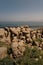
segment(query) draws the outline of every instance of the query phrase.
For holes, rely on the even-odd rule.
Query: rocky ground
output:
[[[37,49],[43,50],[43,27],[41,28],[33,29],[26,25],[24,26],[22,26],[18,27],[20,26],[16,27],[10,27],[0,28],[0,59],[4,59],[3,58],[8,56],[8,53],[10,57],[13,58],[19,57],[22,56],[24,51],[25,51],[25,47],[28,46],[30,48],[34,48],[32,47],[37,46],[39,48]]]

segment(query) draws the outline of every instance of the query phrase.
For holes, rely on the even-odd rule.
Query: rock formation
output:
[[[6,52],[7,50],[4,50],[5,49],[5,47],[3,47],[3,45],[6,45],[6,48],[10,46],[12,50],[12,53],[11,53],[13,57],[18,57],[20,56],[23,55],[24,50],[25,51],[25,46],[27,45],[28,47],[34,46],[34,45],[37,46],[39,48],[43,49],[43,28],[37,28],[37,29],[33,29],[26,25],[25,26],[20,26],[20,27],[5,27],[5,28],[0,28],[0,54],[2,54],[2,58],[4,58],[6,56]],[[1,49],[3,49],[2,53],[1,53]],[[1,45],[2,42],[3,42],[3,45]],[[3,48],[4,48],[4,49]],[[0,55],[1,56],[1,55]],[[1,58],[1,57],[0,58]]]

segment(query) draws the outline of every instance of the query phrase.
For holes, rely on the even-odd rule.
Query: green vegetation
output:
[[[41,38],[37,38],[36,41],[38,41],[40,44],[42,41],[42,39]]]
[[[8,45],[4,42],[0,41],[0,47],[5,47],[9,48],[11,46],[9,45]]]
[[[35,45],[34,47],[30,49],[31,48],[26,47],[26,49],[23,55],[23,56],[13,59],[12,59],[9,57],[7,57],[0,61],[0,65],[43,65],[43,53],[39,50],[38,49]],[[12,52],[11,48],[10,47],[8,53],[11,54]],[[40,57],[41,57],[41,58],[40,59]]]
[[[0,41],[0,47],[4,45],[5,43]]]
[[[4,59],[0,61],[0,65],[13,65],[13,60],[11,58],[7,57],[5,58]]]
[[[40,52],[37,47],[33,47],[35,48],[31,49],[30,53],[30,57],[33,58],[39,58],[40,54]]]
[[[35,47],[32,49],[26,48],[26,50],[22,60],[21,65],[41,65],[41,63],[38,63],[40,60],[39,56],[40,58],[40,53],[38,49]],[[38,59],[37,61],[35,60]],[[42,62],[42,61],[41,60],[41,62]]]

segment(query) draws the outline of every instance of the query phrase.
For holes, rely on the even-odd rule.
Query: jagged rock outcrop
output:
[[[39,48],[43,49],[43,28],[41,28],[33,29],[26,25],[24,26],[22,26],[18,27],[20,26],[16,27],[10,27],[0,28],[0,43],[3,42],[4,42],[3,45],[4,43],[8,46],[6,48],[9,46],[11,46],[12,52],[13,50],[12,56],[14,57],[18,57],[22,55],[24,54],[22,53],[26,50],[25,49],[26,44],[28,47],[37,46]],[[0,48],[3,47],[3,46],[4,45],[0,46]],[[2,52],[4,52],[3,50]],[[6,53],[5,52],[5,54],[6,54]],[[3,58],[4,58],[4,57],[3,56]]]
[[[22,55],[23,55],[23,53],[25,50],[25,45],[23,40],[19,40],[19,43],[18,41],[14,41],[11,46],[13,51],[13,57],[18,57]]]

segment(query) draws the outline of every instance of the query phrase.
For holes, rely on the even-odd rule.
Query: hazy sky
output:
[[[0,0],[0,21],[43,21],[43,0]]]

